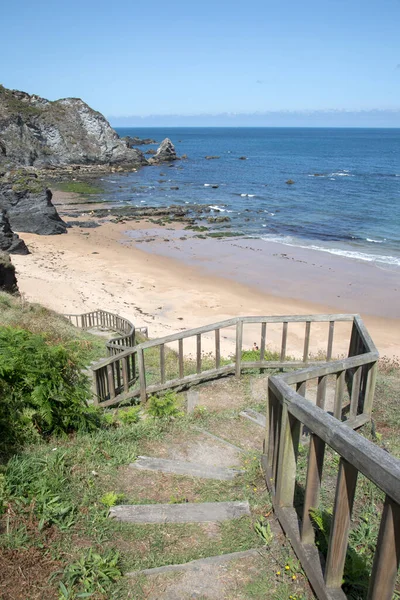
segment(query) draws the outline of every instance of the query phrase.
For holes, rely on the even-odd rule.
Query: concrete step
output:
[[[240,411],[240,416],[247,418],[261,427],[265,429],[266,425],[266,418],[265,416],[250,408],[248,408],[241,412]]]
[[[127,577],[135,577],[141,575],[155,575],[177,571],[194,571],[201,570],[202,567],[209,565],[218,565],[232,561],[248,557],[257,556],[264,553],[260,547],[259,549],[253,549],[226,554],[208,557],[191,561],[187,563],[167,565],[159,567],[151,568],[138,571],[132,572],[126,574]]]
[[[250,507],[247,501],[239,502],[234,502],[187,503],[183,504],[160,504],[138,505],[122,505],[111,507],[108,516],[118,521],[132,523],[143,523],[147,524],[154,523],[190,523],[219,522],[250,515]]]
[[[137,460],[129,465],[132,468],[140,470],[146,470],[169,473],[194,477],[218,480],[230,480],[243,471],[238,469],[211,466],[195,463],[168,459],[139,456]]]

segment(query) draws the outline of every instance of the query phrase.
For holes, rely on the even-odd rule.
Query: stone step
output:
[[[266,427],[266,418],[265,416],[250,408],[248,408],[241,412],[240,411],[240,416],[247,418],[261,427],[264,428]]]
[[[244,472],[243,470],[221,467],[210,466],[177,460],[139,456],[135,462],[128,465],[132,468],[140,470],[146,470],[169,473],[194,477],[218,480],[230,480],[240,473]]]
[[[255,557],[263,554],[262,548],[253,549],[226,554],[214,556],[193,560],[187,563],[166,565],[164,566],[146,569],[138,571],[132,572],[126,574],[127,577],[135,577],[141,575],[155,575],[177,571],[196,571],[207,565],[219,565],[228,562],[248,557]]]
[[[190,523],[219,522],[250,515],[250,509],[248,501],[238,502],[239,501],[229,502],[193,503],[175,504],[124,505],[111,507],[109,513],[110,517],[122,522],[147,524],[154,523],[162,524],[169,523]]]

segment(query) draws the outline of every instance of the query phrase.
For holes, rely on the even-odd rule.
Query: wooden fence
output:
[[[297,369],[304,366],[321,365],[321,361],[309,360],[311,328],[313,323],[327,323],[328,329],[325,356],[327,362],[331,361],[335,326],[339,322],[353,323],[349,354],[364,354],[368,352],[368,344],[372,343],[358,315],[325,315],[239,317],[178,333],[142,343],[99,362],[92,367],[96,402],[102,406],[110,406],[139,396],[144,403],[148,395],[172,388],[182,387],[226,375],[234,374],[239,377],[242,372],[249,369],[270,369],[274,368]],[[260,329],[259,359],[250,361],[243,359],[243,330],[248,325],[258,325]],[[301,360],[295,360],[289,355],[287,345],[290,324],[304,325],[303,353]],[[268,332],[267,327],[272,324],[281,326],[281,338],[280,347],[275,360],[270,360],[270,354],[267,349]],[[225,332],[233,329],[236,348],[235,354],[231,359],[223,360],[221,356],[221,340]],[[170,343],[177,343],[177,369],[172,375],[166,368],[166,352]],[[195,348],[195,356],[190,374],[185,371],[184,343],[188,343]],[[214,341],[214,349],[211,356],[205,359],[202,353],[202,336],[206,334],[212,334]],[[146,361],[146,353],[150,348],[159,355],[157,373],[151,373]],[[364,356],[361,361],[368,361]]]
[[[400,461],[361,436],[355,429],[370,421],[376,381],[378,353],[359,315],[309,315],[274,317],[240,317],[182,332],[126,348],[112,349],[112,356],[94,365],[93,372],[97,405],[108,406],[138,397],[145,403],[147,395],[176,387],[182,387],[230,374],[240,375],[247,369],[280,369],[281,373],[268,377],[267,422],[262,461],[266,482],[271,494],[275,512],[298,557],[319,600],[342,600],[346,598],[342,588],[343,574],[347,551],[352,510],[359,471],[385,494],[372,572],[369,583],[368,600],[391,600],[396,581],[400,555]],[[309,510],[318,508],[326,445],[339,454],[339,461],[333,514],[326,560],[321,559]],[[302,432],[308,441],[308,466],[301,511],[295,500],[296,479],[298,472],[298,453]],[[318,361],[310,360],[310,336],[313,323],[328,323],[325,357]],[[340,322],[350,322],[351,331],[347,358],[332,360],[335,325]],[[260,325],[259,359],[250,361],[243,359],[243,333],[245,326]],[[289,328],[293,323],[304,324],[303,356],[301,360],[292,360],[287,347]],[[273,360],[267,350],[268,324],[282,324],[281,341],[277,359]],[[225,330],[234,328],[237,352],[226,362],[221,355],[221,340]],[[172,376],[167,367],[167,350],[170,343],[177,343],[177,369]],[[150,350],[159,356],[156,381],[151,380],[145,354]],[[187,373],[183,345],[194,340],[195,354],[191,373]],[[202,353],[202,335],[214,336],[214,352],[206,361]],[[334,381],[334,393],[332,398],[332,381]],[[316,398],[310,398],[311,390]]]
[[[138,331],[147,337],[148,333],[147,327],[136,327],[128,320],[115,314],[102,310],[96,310],[82,314],[65,314],[64,316],[75,326],[86,330],[95,328],[99,328],[114,331],[121,335],[118,337],[114,337],[106,343],[107,351],[109,355],[113,355],[135,346],[135,332]]]
[[[369,583],[368,600],[392,600],[400,557],[400,461],[352,430],[367,421],[371,414],[375,385],[378,353],[360,319],[355,317],[348,359],[269,377],[266,435],[264,445],[263,465],[267,485],[271,493],[275,512],[298,557],[319,600],[343,600],[347,597],[342,590],[343,575],[347,551],[353,504],[356,490],[358,472],[362,473],[385,494],[385,499],[372,572]],[[340,455],[327,557],[324,565],[314,539],[314,530],[310,514],[311,509],[318,509],[326,445]],[[295,494],[299,445],[303,426],[309,436],[307,473],[300,519]],[[336,378],[336,388],[332,415],[324,410],[327,377]],[[312,404],[307,398],[307,387],[312,379],[317,382],[317,405]],[[346,394],[349,400],[347,408],[347,420],[342,422],[343,401]]]

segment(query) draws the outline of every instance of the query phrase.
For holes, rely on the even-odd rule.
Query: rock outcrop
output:
[[[158,163],[173,161],[178,159],[175,148],[172,142],[169,138],[165,138],[161,143],[155,155],[147,161],[151,164],[160,164]]]
[[[0,251],[0,290],[10,293],[18,293],[17,279],[15,273],[15,268],[11,261],[9,256],[7,253]]]
[[[0,251],[7,252],[10,254],[18,254],[25,255],[30,253],[25,243],[17,234],[12,231],[7,215],[6,211],[0,208]]]
[[[157,144],[156,140],[150,138],[146,138],[142,139],[138,137],[124,136],[126,137],[120,138],[126,143],[127,147],[132,148],[130,147],[142,145]]]
[[[0,166],[8,168],[15,166],[35,166],[79,164],[113,164],[137,167],[148,163],[139,150],[128,147],[126,142],[120,139],[103,115],[89,107],[85,102],[77,98],[69,98],[52,101],[20,91],[12,90],[0,86]]]
[[[66,233],[67,229],[67,225],[59,216],[56,209],[52,203],[52,194],[51,190],[45,188],[42,182],[33,177],[31,178],[25,174],[16,173],[12,176],[0,178],[0,209],[7,211],[7,215],[12,231],[27,232],[43,235],[51,235],[55,234]]]

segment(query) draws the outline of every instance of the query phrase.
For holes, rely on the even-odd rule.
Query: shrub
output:
[[[148,403],[148,412],[151,416],[156,417],[173,417],[178,416],[181,414],[178,408],[177,401],[177,397],[176,393],[172,391],[169,391],[163,395],[159,397],[155,396],[150,396]]]
[[[118,413],[118,419],[122,423],[127,425],[132,424],[138,423],[140,419],[140,414],[141,406],[133,406],[125,410],[120,410]]]
[[[7,327],[0,327],[0,394],[2,399],[0,403],[0,438],[3,445],[32,441],[35,437],[53,434],[64,434],[76,430],[92,430],[99,425],[99,412],[93,407],[87,405],[90,394],[88,378],[81,371],[82,365],[77,350],[71,347],[67,350],[63,345],[49,345],[44,337],[24,330]]]

